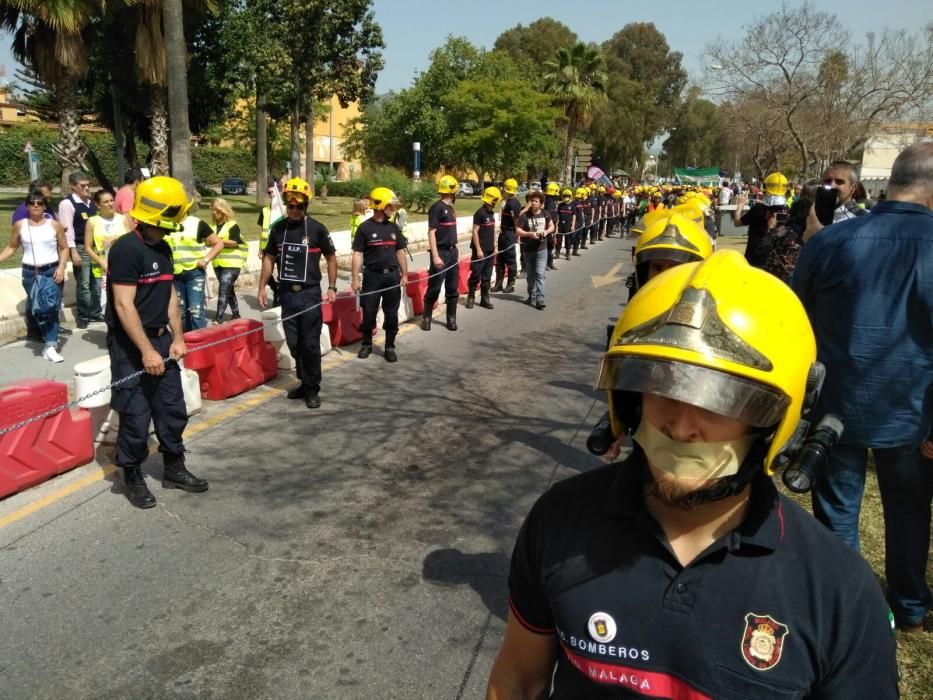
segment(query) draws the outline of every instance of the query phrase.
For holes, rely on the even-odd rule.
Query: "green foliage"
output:
[[[369,194],[376,186],[384,186],[394,191],[409,211],[425,211],[437,198],[434,181],[430,179],[414,182],[400,169],[389,167],[377,167],[364,173],[361,177],[345,181],[327,182],[328,196],[359,198]],[[316,186],[318,191],[321,183],[320,178]]]
[[[226,177],[240,177],[249,182],[255,178],[256,169],[255,154],[247,149],[239,148],[227,148],[212,146],[207,146],[192,149],[192,162],[194,175],[200,178],[207,183],[219,183]]]
[[[724,150],[724,127],[718,106],[708,100],[701,98],[699,89],[695,88],[690,91],[675,116],[670,136],[664,143],[665,153],[675,167],[702,167],[720,165],[727,160]]]
[[[494,49],[503,52],[515,61],[527,63],[532,69],[542,67],[544,63],[554,59],[556,51],[561,48],[569,48],[577,42],[577,36],[569,27],[558,21],[545,16],[533,22],[526,27],[520,23],[499,35],[494,44]]]

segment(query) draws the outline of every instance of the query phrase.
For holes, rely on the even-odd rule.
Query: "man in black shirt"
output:
[[[575,190],[574,213],[575,218],[572,239],[573,246],[572,255],[576,256],[580,255],[579,250],[587,248],[586,244],[587,228],[589,213],[587,202],[588,191],[586,187],[580,186]]]
[[[402,289],[407,285],[407,261],[405,255],[407,241],[399,228],[392,220],[398,200],[394,192],[386,187],[377,187],[371,191],[369,199],[373,210],[373,216],[358,225],[352,244],[353,251],[351,288],[358,293],[362,290],[360,301],[363,313],[361,328],[363,337],[358,357],[365,360],[372,352],[372,336],[381,299],[384,317],[383,328],[386,334],[384,357],[389,362],[397,362],[395,343],[398,330],[398,312],[401,300]],[[365,270],[361,284],[360,277],[361,269]]]
[[[175,293],[172,252],[164,238],[168,232],[178,230],[190,204],[181,182],[169,177],[154,177],[139,184],[130,214],[137,222],[137,228],[119,238],[109,250],[107,279],[109,303],[106,308],[107,338],[112,380],[121,383],[112,389],[111,407],[120,414],[115,463],[122,469],[130,503],[139,508],[150,508],[157,504],[143,477],[141,465],[148,455],[148,433],[152,421],[164,463],[162,486],[193,492],[206,491],[209,483],[186,470],[182,436],[188,421],[178,362],[186,353],[179,303]],[[122,382],[138,372],[143,374]]]
[[[476,288],[480,285],[481,293],[480,307],[490,309],[494,308],[490,300],[490,286],[494,259],[497,252],[495,230],[495,208],[503,196],[497,187],[488,187],[483,192],[482,205],[474,214],[472,230],[471,249],[471,272],[468,281],[468,294],[466,308],[473,308]]]
[[[457,330],[456,316],[459,293],[459,259],[456,215],[452,205],[455,200],[459,185],[456,179],[448,175],[440,177],[437,188],[440,199],[431,206],[428,213],[428,234],[431,257],[431,264],[429,268],[429,283],[424,299],[424,308],[421,326],[422,330],[430,331],[434,304],[439,297],[441,284],[445,287],[447,329],[453,331]]]
[[[558,209],[560,189],[560,183],[552,182],[547,185],[545,193],[544,209],[548,214],[552,222],[557,222],[558,218]],[[555,238],[556,231],[547,236],[547,269],[552,270],[557,269],[554,263]],[[557,253],[559,257],[559,247]]]
[[[516,179],[510,178],[504,182],[503,188],[506,199],[501,210],[500,223],[500,234],[498,240],[498,252],[496,260],[496,268],[497,276],[495,285],[491,291],[510,293],[514,292],[514,284],[517,274],[517,259],[515,227],[522,208],[517,196],[518,185]],[[508,277],[505,283],[505,273],[508,267]]]
[[[747,194],[743,193],[736,198],[736,208],[733,214],[733,223],[736,228],[748,226],[748,235],[745,256],[751,266],[763,268],[766,263],[770,244],[771,230],[777,226],[779,213],[786,210],[786,201],[783,196],[766,196],[762,202],[754,202],[748,211],[743,214],[743,210],[748,200]]]
[[[555,237],[556,242],[555,247],[556,254],[559,258],[562,245],[565,245],[565,259],[569,261],[571,253],[571,247],[573,243],[573,236],[569,234],[574,229],[575,211],[572,199],[573,195],[572,189],[564,188],[561,193],[562,198],[557,208],[558,222],[558,231]]]
[[[334,246],[328,231],[321,223],[306,214],[313,196],[310,185],[300,178],[292,178],[286,184],[282,194],[286,204],[286,217],[278,221],[271,227],[264,254],[257,298],[261,309],[267,306],[266,286],[272,273],[273,264],[277,259],[283,322],[288,350],[296,362],[296,373],[301,385],[287,393],[289,399],[304,399],[308,408],[314,409],[320,406],[321,361],[320,338],[322,328],[320,259],[323,255],[327,263],[328,287],[325,298],[331,304],[336,298],[337,265]]]
[[[793,461],[800,447],[794,437],[818,389],[815,340],[803,307],[784,283],[751,266],[735,251],[723,250],[700,262],[680,265],[656,277],[650,294],[635,296],[624,311],[600,367],[597,384],[609,394],[612,425],[633,434],[635,448],[630,459],[562,481],[538,499],[520,531],[511,562],[509,612],[505,636],[490,676],[488,698],[536,697],[563,698],[788,698],[892,700],[898,697],[893,618],[869,565],[774,487],[769,475],[785,457]]]

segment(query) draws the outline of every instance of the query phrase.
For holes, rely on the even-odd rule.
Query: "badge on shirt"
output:
[[[745,660],[751,667],[761,671],[769,670],[778,664],[781,658],[783,647],[783,640],[790,630],[786,625],[779,622],[769,615],[761,615],[750,613],[745,616],[745,628],[742,641],[742,653]]]
[[[617,633],[617,626],[615,621],[608,613],[602,612],[596,612],[590,616],[587,627],[590,635],[594,640],[603,643],[611,642],[615,637]]]

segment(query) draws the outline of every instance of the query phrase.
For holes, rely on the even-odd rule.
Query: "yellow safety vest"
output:
[[[261,255],[264,250],[268,241],[271,224],[271,206],[267,205],[262,208],[261,215],[261,233],[259,250]]]
[[[176,276],[188,271],[196,269],[198,260],[206,255],[207,249],[197,238],[197,233],[200,221],[196,216],[187,216],[182,223],[184,230],[170,233],[165,239],[173,250],[173,272]]]
[[[105,240],[110,237],[119,234],[125,233],[124,218],[122,215],[116,215],[109,220],[99,215],[95,215],[89,219],[88,224],[93,223],[94,232],[92,244],[95,253],[101,257],[106,257]],[[104,270],[94,261],[92,261],[92,275],[96,278],[101,278]]]
[[[214,268],[218,267],[235,268],[239,269],[243,267],[247,259],[248,251],[248,246],[246,242],[242,240],[242,233],[241,235],[241,243],[235,248],[224,247],[214,260]],[[214,223],[211,228],[220,240],[229,240],[229,231],[236,224],[236,220],[229,220],[219,227]]]

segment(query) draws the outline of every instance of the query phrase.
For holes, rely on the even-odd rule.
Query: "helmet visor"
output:
[[[655,394],[695,406],[759,428],[771,427],[780,421],[790,404],[790,398],[775,389],[724,372],[686,363],[645,357],[608,355],[602,357],[595,388],[608,391],[616,390]]]

